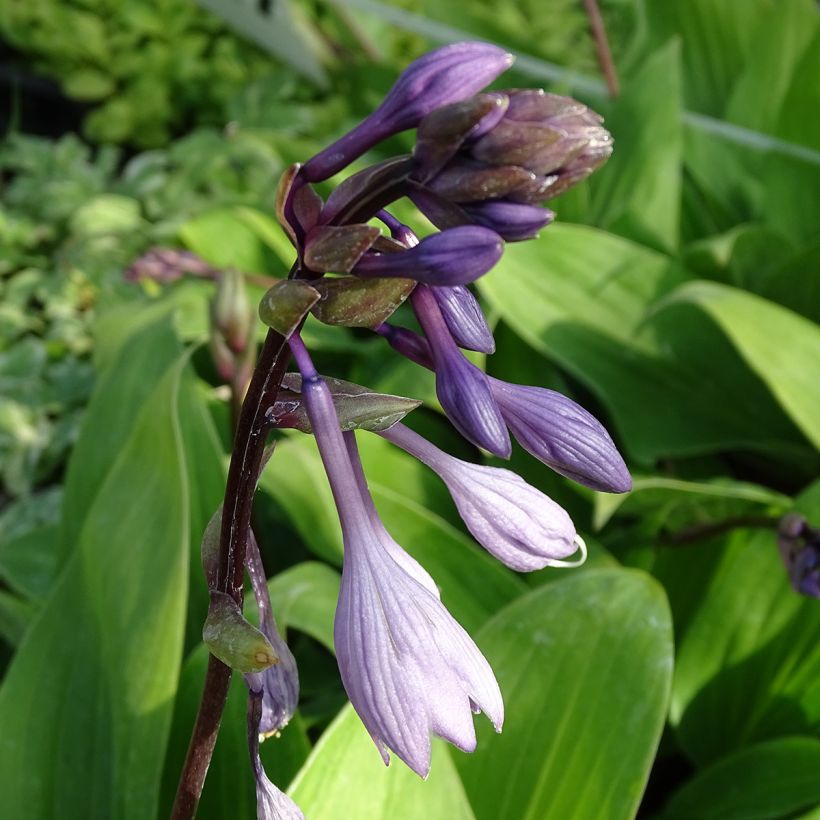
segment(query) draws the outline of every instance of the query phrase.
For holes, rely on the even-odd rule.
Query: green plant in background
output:
[[[618,101],[584,81],[575,93],[603,114],[615,138],[615,157],[594,179],[555,203],[560,217],[537,242],[513,246],[477,291],[493,327],[498,353],[472,360],[498,379],[548,385],[577,399],[610,424],[635,476],[633,492],[618,498],[575,489],[514,449],[511,467],[567,508],[588,538],[591,560],[571,577],[515,574],[478,553],[440,482],[374,437],[360,441],[371,492],[388,529],[431,571],[447,607],[476,639],[511,707],[502,736],[479,727],[478,751],[469,757],[436,745],[427,783],[394,764],[387,772],[345,701],[333,659],[332,614],[339,591],[341,542],[319,460],[305,435],[285,435],[261,483],[256,523],[276,620],[300,665],[302,700],[291,725],[260,747],[265,767],[312,818],[630,818],[719,818],[807,818],[818,811],[820,616],[816,601],[795,594],[772,529],[787,511],[797,511],[816,527],[820,516],[820,397],[815,376],[820,349],[820,233],[814,211],[819,182],[820,22],[812,0],[646,0],[602,5],[623,89]],[[382,50],[374,66],[332,9],[315,15],[354,63],[330,72],[332,95],[318,94],[278,66],[232,94],[227,110],[239,128],[201,131],[127,162],[102,152],[87,155],[76,140],[4,146],[0,453],[6,482],[0,515],[0,620],[6,676],[0,691],[0,777],[7,806],[24,804],[27,818],[168,816],[208,660],[199,637],[207,609],[198,562],[199,537],[220,498],[228,427],[227,396],[204,349],[211,284],[194,278],[147,290],[121,283],[122,269],[153,244],[188,248],[214,267],[242,270],[255,298],[268,278],[285,276],[290,259],[275,226],[273,179],[291,162],[338,135],[380,98],[406,56],[422,51],[420,29],[446,40],[441,21],[538,57],[590,72],[594,49],[580,40],[581,3],[547,3],[522,24],[519,7],[500,8],[497,21],[479,0],[454,7],[403,4],[405,34],[383,20],[395,7],[351,0],[347,11]],[[385,360],[383,341],[308,320],[304,334],[321,369],[380,390],[423,399],[410,424],[445,450],[478,458],[443,426],[432,379],[417,369]],[[246,764],[243,691],[233,688],[198,817],[254,817],[253,780]],[[524,70],[549,74],[550,66],[523,59],[516,84],[532,84]],[[671,677],[669,700],[645,694]],[[810,543],[789,544],[790,568]],[[400,136],[378,160],[407,147]],[[156,554],[168,560],[168,572],[157,575]],[[657,749],[655,726],[666,720],[664,739]]]
[[[69,0],[38,0],[34,2],[10,0],[0,8],[0,34],[23,53],[30,56],[36,69],[59,80],[68,97],[94,106],[85,121],[86,136],[98,142],[129,143],[143,148],[164,145],[171,135],[192,124],[223,124],[227,104],[247,83],[271,71],[270,61],[258,50],[228,32],[223,23],[187,0]]]

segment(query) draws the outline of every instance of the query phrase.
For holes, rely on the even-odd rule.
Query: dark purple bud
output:
[[[309,269],[318,273],[330,272],[349,273],[362,256],[374,243],[380,234],[378,227],[360,224],[342,226],[321,225],[314,228],[307,234],[305,242],[304,259],[305,264]]]
[[[217,273],[212,266],[191,252],[167,248],[156,247],[150,249],[131,264],[124,274],[125,279],[129,281],[138,281],[144,279],[152,280],[163,284],[178,280],[187,274],[209,278],[213,278]]]
[[[509,89],[502,92],[509,97],[509,105],[506,118],[512,120],[524,122],[538,122],[553,118],[574,117],[584,117],[589,124],[597,124],[602,122],[602,118],[582,103],[569,97],[548,93],[541,89]]]
[[[454,342],[435,298],[427,287],[421,286],[416,288],[411,298],[414,310],[428,340],[435,365],[437,396],[447,416],[462,435],[474,444],[502,458],[508,458],[511,452],[511,442],[500,411],[493,397],[488,376],[465,358]]]
[[[778,529],[778,546],[793,588],[798,592],[809,597],[820,598],[820,529],[812,528],[804,517],[797,513],[789,513],[780,522]]]
[[[479,304],[469,289],[464,286],[454,286],[452,287],[432,287],[431,291],[435,297],[445,321],[456,344],[462,348],[490,354],[495,351],[495,341]]]
[[[445,230],[461,225],[473,224],[473,221],[463,207],[439,195],[420,185],[414,185],[408,187],[408,196],[415,205],[427,218],[431,223],[441,230]]]
[[[292,197],[291,203],[293,211],[293,215],[303,230],[308,233],[318,222],[323,205],[323,199],[308,185],[304,185],[296,190]]]
[[[375,329],[377,333],[383,337],[394,350],[417,364],[430,370],[434,370],[432,353],[426,339],[410,330],[402,327],[385,323]]]
[[[473,222],[492,229],[506,241],[520,241],[536,237],[541,229],[553,221],[555,214],[550,210],[534,205],[504,200],[491,200],[486,202],[464,205],[463,210]]]
[[[353,270],[354,275],[366,277],[403,277],[435,285],[448,286],[469,283],[488,272],[500,258],[503,252],[503,240],[494,232],[481,226],[460,226],[422,239],[419,244],[400,253],[369,253],[362,257]]]
[[[310,309],[314,316],[323,323],[336,326],[374,328],[385,322],[407,298],[417,284],[414,280],[398,278],[361,279],[354,276],[328,278],[313,282],[313,286],[320,293],[321,299]]]
[[[536,183],[536,175],[524,168],[517,166],[493,166],[459,156],[450,162],[428,185],[431,190],[440,196],[458,203],[480,202],[485,200],[502,198]]]
[[[320,214],[320,223],[325,224],[333,223],[338,224],[354,221],[350,216],[367,204],[369,212],[365,219],[397,197],[398,189],[408,177],[413,167],[413,160],[408,154],[383,161],[354,174],[346,179],[332,191]]]
[[[509,67],[513,61],[513,56],[494,45],[475,42],[461,42],[439,48],[417,59],[407,67],[379,107],[358,126],[335,143],[308,161],[302,169],[303,178],[309,182],[322,181],[332,176],[379,142],[395,133],[416,127],[425,116],[436,109],[474,95]]]
[[[456,153],[465,141],[480,126],[486,128],[499,121],[503,116],[507,103],[506,96],[495,94],[479,94],[471,98],[436,109],[426,116],[419,125],[413,154],[416,164],[412,177],[422,183],[436,175]]]
[[[560,474],[598,491],[621,493],[629,491],[632,486],[631,477],[622,458],[604,427],[592,415],[568,398],[554,391],[538,387],[517,385],[490,378],[491,389],[505,422],[520,445],[532,455]]]

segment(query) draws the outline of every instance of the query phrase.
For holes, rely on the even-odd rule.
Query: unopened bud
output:
[[[270,327],[285,338],[289,338],[299,325],[310,309],[320,298],[319,292],[307,282],[299,280],[281,280],[272,286],[263,297],[259,306],[259,316],[262,322]]]
[[[223,271],[217,283],[216,292],[211,304],[211,314],[214,327],[222,336],[230,349],[235,352],[243,352],[248,345],[252,322],[252,314],[242,274],[231,269]]]
[[[291,197],[291,192],[297,175],[301,167],[300,163],[293,163],[283,174],[279,181],[276,194],[275,211],[278,221],[287,234],[293,244],[297,246],[297,237],[287,212]]]
[[[271,644],[264,634],[245,619],[236,601],[226,593],[213,590],[210,593],[210,602],[208,614],[203,630],[203,640],[212,654],[228,666],[243,673],[260,672],[280,661]]]

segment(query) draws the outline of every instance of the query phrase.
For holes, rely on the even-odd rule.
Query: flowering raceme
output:
[[[288,280],[279,282],[264,297],[259,313],[283,345],[286,339],[300,372],[280,376],[263,414],[267,423],[314,434],[340,519],[345,551],[334,637],[341,678],[350,700],[386,762],[391,751],[422,777],[429,773],[431,735],[439,735],[467,752],[476,747],[472,713],[482,710],[500,732],[505,706],[487,659],[443,605],[433,578],[387,533],[370,498],[352,430],[374,431],[420,460],[442,478],[464,523],[484,549],[511,568],[525,572],[549,566],[574,566],[585,558],[585,546],[565,509],[509,470],[454,458],[399,422],[418,402],[318,375],[299,331],[309,312],[322,323],[374,330],[402,355],[435,371],[437,397],[449,421],[477,449],[508,459],[513,436],[524,449],[562,475],[596,490],[624,493],[632,485],[626,466],[603,425],[570,399],[543,388],[511,384],[492,378],[463,355],[463,349],[492,354],[496,341],[469,284],[490,271],[503,255],[505,242],[532,239],[555,218],[542,204],[582,180],[608,159],[613,144],[599,117],[577,101],[536,90],[480,92],[512,63],[510,55],[493,45],[461,42],[431,52],[410,65],[374,113],[331,146],[285,173],[277,197],[277,215],[298,256]],[[265,614],[262,597],[263,630],[283,663],[279,670],[249,674],[251,736],[277,729],[292,713],[299,678]],[[388,158],[348,176],[324,201],[311,186],[336,174],[391,135],[416,128],[413,154]],[[266,778],[251,738],[260,817],[299,817],[298,811]],[[402,198],[412,201],[440,231],[421,238],[389,212],[390,204]],[[387,322],[405,300],[423,334]]]

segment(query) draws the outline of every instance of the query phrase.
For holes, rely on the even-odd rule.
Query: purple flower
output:
[[[545,495],[509,470],[470,463],[451,456],[400,423],[379,434],[416,457],[438,474],[448,487],[461,517],[472,534],[483,547],[500,561],[518,571],[529,572],[550,565],[574,567],[585,558],[585,547],[566,511]],[[562,561],[580,548],[583,556],[579,562]]]
[[[450,287],[435,287],[431,288],[447,325],[454,340],[459,347],[489,354],[495,352],[495,341],[478,302],[469,289],[463,286],[454,286]]]
[[[803,516],[797,513],[790,513],[781,520],[778,529],[778,546],[792,586],[798,592],[809,597],[820,598],[820,530],[811,527]]]
[[[352,131],[308,161],[302,168],[302,177],[309,182],[319,182],[332,176],[377,143],[398,132],[416,127],[424,116],[437,108],[466,98],[476,93],[510,67],[514,58],[502,49],[490,44],[474,42],[461,42],[442,47],[420,57],[405,69],[379,107]]]
[[[421,240],[417,245],[397,253],[367,253],[359,259],[352,271],[355,275],[370,277],[395,277],[408,278],[434,285],[450,286],[469,283],[483,275],[495,265],[503,253],[503,241],[494,231],[478,226],[461,226],[435,234]]]
[[[626,465],[605,428],[589,413],[570,399],[554,391],[543,388],[512,384],[490,377],[491,389],[505,422],[520,445],[532,455],[559,473],[579,483],[599,491],[621,493],[631,490],[632,481]]]
[[[304,815],[295,803],[275,786],[266,775],[260,756],[260,718],[262,714],[262,694],[257,690],[252,689],[249,696],[248,713],[248,746],[255,779],[257,804],[257,820],[305,820]]]
[[[338,510],[343,534],[345,554],[339,602],[334,625],[334,636],[341,677],[349,698],[387,764],[390,750],[424,778],[430,770],[431,731],[467,752],[476,747],[472,711],[483,710],[499,731],[503,720],[503,701],[490,666],[470,638],[442,605],[435,583],[423,568],[396,544],[381,524],[366,488],[352,433],[346,444],[337,419],[330,391],[314,370],[298,338],[290,343],[303,377],[302,394]]]
[[[435,367],[437,396],[448,418],[464,437],[476,445],[496,455],[506,458],[510,455],[511,445],[506,426],[492,394],[488,377],[478,368],[465,358],[454,342],[437,302],[430,289],[424,286],[417,286],[411,297],[413,307],[427,338]]]
[[[473,222],[496,231],[505,241],[519,241],[535,238],[541,230],[553,221],[555,214],[551,210],[535,205],[509,201],[501,199],[466,205],[462,207]]]
[[[273,615],[262,561],[254,534],[250,530],[246,554],[247,566],[259,612],[260,630],[269,640],[280,661],[259,673],[250,673],[244,676],[249,689],[262,692],[261,714],[257,730],[261,735],[268,736],[277,732],[286,726],[292,717],[298,704],[299,688],[298,672],[295,659],[287,644],[278,632]]]

